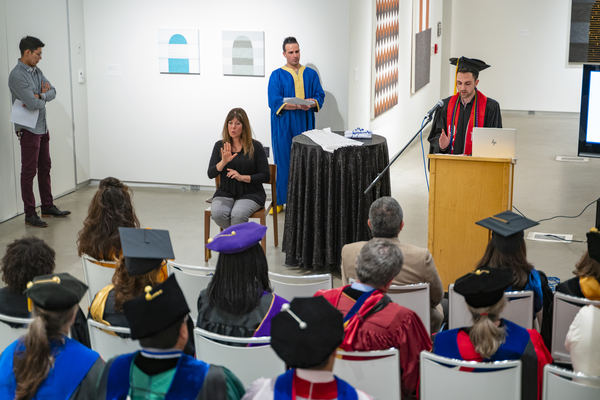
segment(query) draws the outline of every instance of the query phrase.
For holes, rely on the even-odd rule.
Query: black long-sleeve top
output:
[[[244,199],[249,199],[254,201],[260,205],[264,205],[266,198],[266,194],[262,184],[270,182],[270,171],[267,156],[261,143],[253,139],[254,155],[252,159],[242,151],[234,154],[238,154],[219,172],[215,166],[221,161],[221,149],[224,143],[220,140],[215,143],[209,163],[208,172],[208,178],[213,179],[220,174],[220,185],[213,197],[223,197],[234,198],[235,200]],[[236,171],[241,175],[249,175],[251,179],[250,184],[233,179],[227,177],[228,169],[232,169]]]

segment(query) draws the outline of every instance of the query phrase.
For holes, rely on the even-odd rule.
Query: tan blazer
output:
[[[397,285],[402,285],[419,283],[424,282],[429,283],[430,289],[430,303],[431,311],[430,315],[431,323],[431,331],[436,332],[441,326],[443,319],[443,312],[440,304],[443,298],[444,294],[442,283],[437,271],[433,258],[428,249],[418,247],[413,245],[400,243],[399,238],[390,238],[389,240],[397,244],[403,253],[404,259],[404,263],[401,271],[394,279],[392,284]],[[362,241],[345,245],[342,249],[342,253],[341,272],[343,285],[349,284],[349,278],[356,278],[356,260],[359,253],[366,241]]]

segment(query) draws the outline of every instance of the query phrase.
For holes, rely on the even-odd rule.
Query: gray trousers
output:
[[[252,200],[244,199],[236,200],[232,198],[222,197],[213,197],[211,205],[211,217],[217,225],[224,229],[232,225],[236,225],[241,223],[248,222],[250,216],[263,207]]]

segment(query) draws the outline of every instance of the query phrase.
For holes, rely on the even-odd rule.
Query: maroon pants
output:
[[[41,200],[42,209],[53,206],[53,199],[51,189],[51,181],[50,176],[51,162],[49,148],[49,132],[40,135],[29,132],[28,130],[22,129],[23,134],[20,141],[21,151],[21,192],[24,205],[24,210],[27,217],[35,214],[35,209],[36,205],[33,190],[33,181],[37,172],[38,180],[38,184]]]

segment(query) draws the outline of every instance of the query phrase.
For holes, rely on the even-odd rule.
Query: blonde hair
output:
[[[469,337],[474,346],[476,351],[485,359],[489,358],[495,354],[498,349],[505,341],[506,334],[505,329],[497,326],[493,323],[499,320],[499,316],[506,305],[506,300],[504,296],[499,302],[489,307],[475,308],[467,305],[470,312],[471,312],[474,324],[469,331]]]
[[[241,108],[233,108],[228,114],[224,123],[222,133],[222,142],[233,144],[233,140],[229,134],[228,123],[235,118],[242,124],[242,131],[240,139],[243,149],[243,153],[248,155],[249,159],[253,159],[254,149],[252,138],[252,129],[246,112]]]
[[[33,397],[47,376],[55,361],[50,345],[50,340],[58,340],[64,342],[63,335],[66,327],[70,327],[73,318],[78,308],[78,304],[65,311],[50,311],[39,308],[34,304],[32,310],[34,318],[26,335],[19,339],[26,346],[24,351],[15,351],[13,358],[15,380],[17,384],[15,396],[15,400],[29,399]]]

